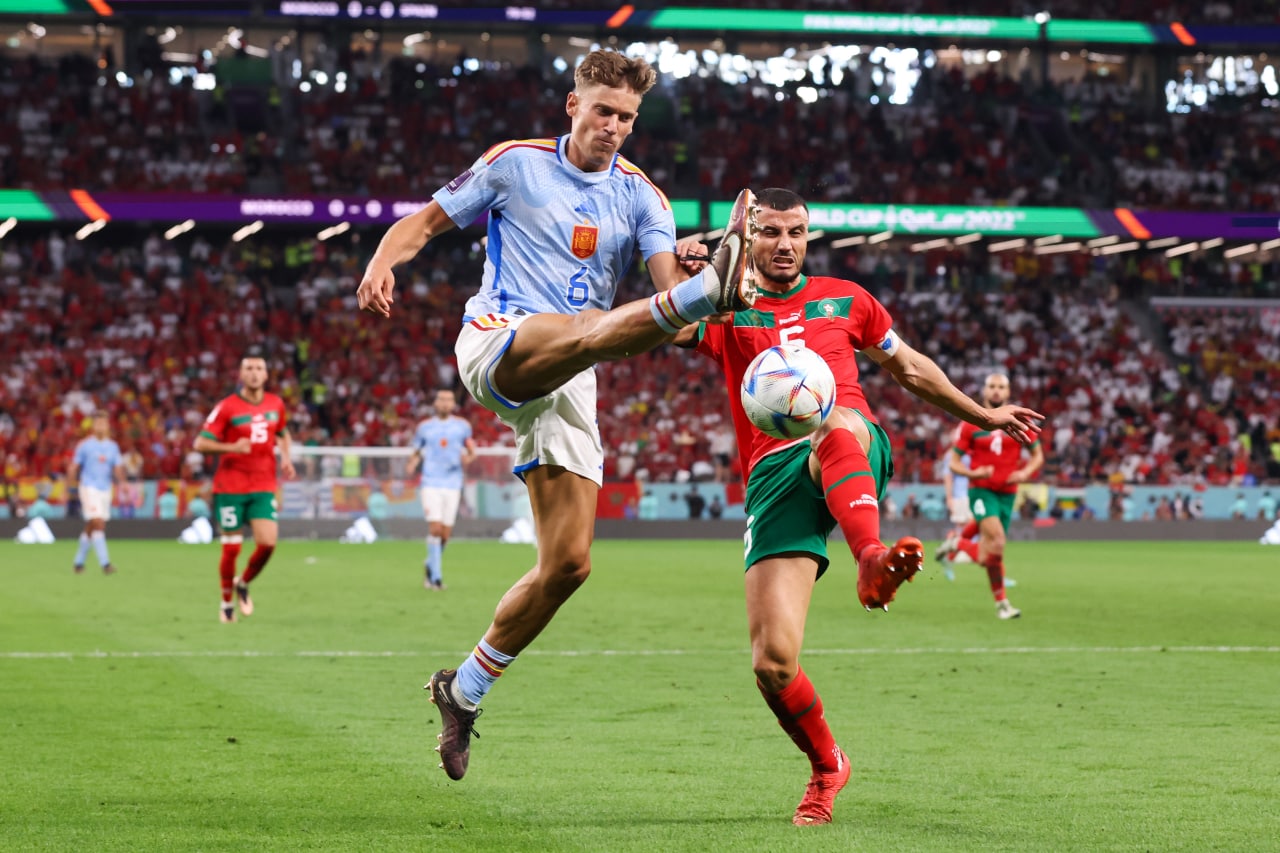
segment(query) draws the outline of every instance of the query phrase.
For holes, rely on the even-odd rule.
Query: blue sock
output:
[[[74,562],[74,566],[83,566],[88,554],[90,546],[90,539],[88,534],[81,532],[79,539],[79,543]]]
[[[92,543],[100,565],[104,567],[110,564],[110,560],[105,535],[103,531],[94,531],[91,536]]]
[[[716,313],[716,303],[719,293],[719,280],[713,268],[709,266],[700,273],[665,292],[653,295],[650,300],[651,315],[656,323],[666,331],[674,334],[685,326]]]
[[[437,584],[442,582],[442,541],[440,537],[434,536],[427,536],[428,555],[427,560],[427,576],[430,581]]]
[[[464,700],[474,706],[480,702],[515,657],[499,652],[482,639],[472,653],[458,668],[454,686],[455,699]]]

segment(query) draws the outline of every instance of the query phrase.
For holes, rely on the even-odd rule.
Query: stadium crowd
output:
[[[303,444],[405,445],[435,386],[457,386],[452,350],[464,302],[479,279],[480,251],[464,234],[431,251],[403,279],[404,293],[390,322],[356,313],[353,293],[370,246],[358,234],[326,242],[300,237],[212,244],[200,236],[186,243],[151,236],[127,241],[95,235],[81,242],[49,231],[24,241],[0,242],[0,444],[7,479],[63,470],[93,406],[105,405],[136,477],[194,477],[205,463],[189,446],[209,408],[232,388],[238,356],[252,343],[266,346],[274,387],[287,400],[294,437]],[[1126,261],[1090,269],[1091,256],[951,251],[934,257],[899,248],[837,251],[815,244],[808,269],[858,279],[886,303],[903,335],[937,359],[965,391],[975,392],[991,369],[1010,373],[1017,397],[1048,414],[1046,479],[1067,486],[1118,478],[1131,483],[1237,483],[1280,476],[1268,462],[1280,437],[1280,348],[1274,316],[1213,310],[1170,320],[1168,337],[1121,308]],[[630,361],[601,366],[600,425],[609,457],[606,477],[662,480],[739,478],[722,385],[709,361],[669,346]],[[893,438],[899,482],[936,482],[952,426],[867,366],[869,396]],[[503,443],[508,431],[479,406],[466,405],[479,443]],[[643,275],[631,275],[618,299],[640,297],[649,285]]]
[[[1044,88],[988,70],[966,77],[958,67],[924,66],[908,104],[888,104],[892,85],[865,56],[851,60],[839,85],[809,79],[788,85],[791,96],[779,100],[773,87],[730,85],[713,76],[669,80],[652,93],[626,153],[673,196],[721,199],[760,179],[799,189],[811,200],[877,203],[1273,209],[1280,196],[1277,141],[1270,132],[1270,110],[1169,113],[1160,105],[1140,106],[1128,86],[1097,76]],[[427,195],[467,167],[491,144],[511,136],[558,135],[563,125],[562,93],[569,84],[526,67],[465,72],[403,58],[390,60],[386,74],[355,76],[342,92],[331,86],[202,92],[159,75],[125,85],[83,57],[69,56],[51,64],[33,58],[0,63],[0,171],[5,187],[272,194]],[[813,89],[814,103],[793,95],[804,85]]]

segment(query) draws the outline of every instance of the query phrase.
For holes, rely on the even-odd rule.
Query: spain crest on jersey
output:
[[[571,250],[574,256],[584,260],[592,256],[597,249],[598,235],[599,230],[597,226],[579,224],[574,226],[571,241]]]

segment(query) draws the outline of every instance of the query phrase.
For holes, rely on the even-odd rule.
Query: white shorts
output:
[[[954,524],[964,524],[968,522],[972,516],[970,509],[967,490],[964,493],[953,496],[953,504],[950,516],[950,521]]]
[[[548,395],[521,403],[509,401],[493,387],[492,374],[502,356],[510,346],[519,326],[528,316],[488,314],[464,323],[455,347],[459,373],[469,393],[515,431],[516,449],[513,472],[518,476],[533,468],[547,465],[558,466],[601,485],[604,456],[597,421],[596,378],[594,368],[588,368]]]
[[[425,486],[420,491],[424,518],[429,522],[438,522],[450,527],[454,526],[456,521],[460,503],[461,489]]]
[[[86,486],[81,486],[78,491],[82,509],[82,515],[85,520],[101,520],[105,521],[109,519],[112,500],[112,492],[110,488],[104,490]]]

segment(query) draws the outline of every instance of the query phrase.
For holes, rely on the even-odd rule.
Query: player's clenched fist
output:
[[[358,308],[389,317],[390,307],[394,300],[392,295],[395,283],[394,273],[390,267],[372,264],[367,269],[357,291]]]

